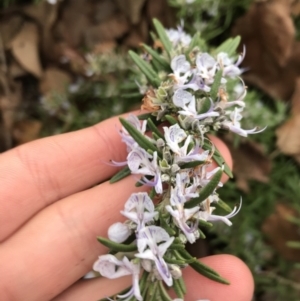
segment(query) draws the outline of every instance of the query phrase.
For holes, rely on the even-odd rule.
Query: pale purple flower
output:
[[[174,47],[180,46],[185,47],[189,46],[190,43],[192,39],[191,36],[183,31],[183,23],[182,25],[177,27],[177,31],[176,29],[167,29],[165,30],[167,35],[173,46]]]
[[[177,89],[185,85],[185,84],[188,79],[192,74],[192,72],[190,64],[186,59],[185,55],[180,55],[174,57],[171,62],[171,69],[172,69],[174,73],[169,75],[175,80],[175,87],[173,88]]]
[[[127,159],[128,166],[132,174],[138,174],[148,176],[154,176],[153,180],[149,180],[144,176],[140,182],[150,186],[154,186],[157,193],[161,194],[163,190],[162,187],[162,183],[160,170],[157,163],[157,152],[153,152],[153,156],[148,153],[142,148],[136,147],[128,154]]]
[[[205,165],[201,167],[197,169],[197,170],[194,174],[194,179],[193,177],[194,183],[193,185],[199,187],[203,187],[207,185],[210,181],[211,177],[217,172],[220,170],[220,167],[217,167],[210,171],[207,171],[207,165]],[[219,182],[218,186],[221,187],[223,186],[222,182]]]
[[[189,116],[194,118],[200,120],[210,117],[215,117],[219,116],[219,113],[212,110],[212,108],[207,112],[206,113],[198,114],[196,104],[195,96],[193,96],[190,92],[180,89],[174,93],[173,98],[173,103],[177,106],[183,109],[178,111],[179,114]]]
[[[144,192],[139,192],[141,193],[133,193],[130,197],[125,204],[124,209],[121,213],[122,214],[126,217],[132,221],[137,224],[137,231],[138,231],[142,228],[149,222],[153,221],[153,219],[157,217],[158,213],[154,211],[155,209],[154,205],[148,194]]]
[[[176,124],[169,127],[163,127],[165,139],[167,144],[174,153],[179,153],[180,148],[179,143],[186,139],[187,135],[183,129],[177,124]]]
[[[196,62],[197,69],[196,74],[201,77],[204,81],[206,85],[210,85],[214,82],[214,78],[217,68],[217,63],[215,59],[207,53],[202,53],[197,55]]]
[[[119,260],[114,256],[110,254],[99,256],[98,260],[93,264],[93,269],[98,272],[103,276],[110,279],[114,279],[128,275],[132,275],[132,287],[129,292],[123,295],[118,295],[119,298],[129,298],[134,296],[137,300],[142,301],[143,299],[140,292],[139,283],[140,264],[136,264],[131,261],[126,257],[121,260]]]
[[[121,243],[125,241],[130,235],[132,231],[130,230],[128,225],[120,222],[118,222],[111,225],[108,230],[108,238],[112,241],[119,243]]]
[[[242,200],[240,203],[239,207],[235,206],[231,213],[228,213],[230,214],[224,216],[214,215],[212,213],[215,208],[210,206],[211,203],[209,199],[208,199],[204,201],[203,201],[200,206],[200,208],[201,206],[203,211],[200,210],[200,211],[193,216],[196,218],[201,219],[207,221],[213,221],[211,222],[217,221],[221,221],[230,226],[232,225],[232,223],[229,219],[233,217],[240,211],[242,203]]]
[[[257,131],[256,128],[256,127],[252,129],[248,130],[245,130],[241,128],[241,125],[240,120],[242,119],[242,115],[240,113],[242,112],[243,108],[237,108],[237,107],[233,110],[235,111],[230,112],[230,120],[223,121],[222,123],[222,127],[231,131],[235,133],[241,135],[239,136],[247,137],[248,134],[255,134],[263,131],[265,128],[261,130]]]
[[[243,48],[243,53],[239,55],[238,59],[236,63],[233,63],[233,59],[229,57],[227,53],[222,52],[217,55],[217,60],[221,69],[223,69],[223,74],[224,78],[225,76],[233,78],[238,76],[244,71],[238,67],[244,59],[246,51],[245,46]]]
[[[169,127],[163,127],[166,143],[175,154],[174,159],[174,163],[181,163],[195,161],[205,161],[208,156],[208,150],[200,154],[199,152],[199,148],[197,145],[192,149],[188,152],[189,145],[192,141],[192,136],[187,136],[184,130],[180,128],[181,127],[177,124]],[[184,138],[185,140],[184,144],[180,147],[179,143],[183,142]]]
[[[175,222],[185,235],[187,239],[190,243],[194,243],[197,238],[196,234],[197,226],[195,223],[191,228],[187,223],[187,222],[195,213],[199,211],[199,207],[195,207],[190,209],[184,209],[184,204],[187,200],[183,193],[183,183],[177,183],[181,181],[179,173],[176,177],[176,186],[171,188],[171,194],[170,201],[171,207],[169,204],[165,207],[168,212],[172,215]],[[191,197],[196,197],[198,194],[190,194]]]
[[[159,274],[163,280],[168,286],[172,286],[173,282],[172,276],[169,270],[168,266],[163,257],[169,247],[172,243],[175,237],[170,237],[168,233],[162,228],[157,226],[149,226],[141,229],[138,233],[137,240],[137,244],[139,253],[134,255],[139,258],[155,261],[154,262],[157,270]]]

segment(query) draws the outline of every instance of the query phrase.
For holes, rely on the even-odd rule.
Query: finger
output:
[[[132,176],[114,184],[104,183],[91,189],[75,194],[55,203],[41,211],[17,232],[3,243],[0,248],[0,258],[5,259],[0,272],[6,275],[7,284],[14,295],[19,296],[26,296],[31,300],[43,300],[41,295],[31,296],[32,292],[39,294],[35,287],[41,287],[50,296],[54,296],[76,281],[89,271],[97,256],[104,253],[108,250],[96,242],[96,236],[106,236],[108,227],[113,223],[121,219],[120,211],[123,207],[125,202],[134,190],[134,184],[137,178]],[[20,275],[27,274],[27,277],[20,279]],[[28,266],[33,267],[30,271],[26,271]],[[139,191],[147,189],[147,187],[141,187]],[[59,278],[60,285],[56,286]],[[13,261],[14,267],[10,266]]]
[[[230,170],[232,170],[233,165],[233,161],[229,150],[225,143],[217,137],[215,136],[210,135],[209,138],[219,151],[222,155],[226,164],[229,166]],[[229,178],[227,174],[223,173],[221,180],[222,183],[225,183]],[[216,162],[214,161],[213,161],[211,170],[212,169],[218,166]]]
[[[38,140],[21,146],[0,155],[0,218],[1,222],[0,233],[0,242],[12,234],[16,229],[41,209],[62,198],[71,194],[88,188],[111,177],[118,169],[107,164],[111,158],[116,161],[124,161],[126,156],[126,149],[117,130],[119,123],[117,116],[92,127],[82,130]]]
[[[217,271],[231,283],[230,285],[226,285],[220,284],[202,276],[190,268],[185,269],[183,275],[187,288],[187,293],[184,300],[187,301],[195,301],[201,299],[207,299],[211,301],[249,301],[252,299],[254,286],[252,276],[248,268],[242,261],[235,257],[230,255],[217,255],[204,258],[201,259],[202,262],[213,268]],[[89,280],[81,280],[79,281],[53,300],[51,301],[81,301],[98,300],[117,293],[122,290],[131,285],[131,277],[124,277],[120,279],[110,280],[106,278],[100,278]],[[172,298],[176,298],[174,294]]]
[[[200,259],[202,262],[217,271],[221,276],[229,281],[230,285],[221,284],[204,277],[200,277],[197,272],[190,268],[184,271],[184,276],[187,286],[187,299],[192,301],[202,299],[208,299],[211,301],[248,301],[252,300],[254,288],[254,283],[252,275],[246,264],[236,257],[229,255],[216,255]]]
[[[90,270],[94,262],[100,254],[107,253],[107,249],[95,240],[97,236],[107,236],[107,229],[113,223],[122,219],[120,212],[124,205],[124,200],[127,200],[132,192],[145,190],[145,187],[133,189],[136,178],[129,177],[115,184],[104,183],[87,191],[81,192],[53,204],[45,209],[34,217],[17,232],[1,244],[0,249],[1,266],[0,273],[0,291],[6,293],[4,300],[20,300],[41,301],[51,299],[79,279]]]

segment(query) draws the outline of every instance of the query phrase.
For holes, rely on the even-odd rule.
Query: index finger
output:
[[[41,139],[18,147],[0,155],[0,218],[1,222],[0,233],[0,242],[9,236],[25,222],[43,208],[67,196],[90,187],[109,178],[116,172],[116,168],[107,164],[108,160],[124,161],[126,157],[126,146],[122,142],[116,127],[119,123],[117,116],[93,126],[82,130]]]

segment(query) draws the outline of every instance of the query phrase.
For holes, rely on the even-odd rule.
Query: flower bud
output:
[[[174,264],[169,264],[169,267],[171,271],[170,271],[172,276],[174,279],[178,279],[182,276],[182,272],[179,266]]]
[[[130,236],[131,232],[127,224],[121,223],[122,222],[118,222],[111,225],[108,230],[108,238],[112,241],[116,242],[117,243],[121,243],[123,242]]]
[[[141,262],[141,264],[144,270],[148,271],[146,272],[151,272],[152,268],[152,261],[147,259],[143,259]]]

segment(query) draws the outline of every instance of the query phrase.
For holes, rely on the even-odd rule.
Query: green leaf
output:
[[[150,47],[145,44],[143,44],[144,49],[148,52],[157,63],[166,71],[171,71],[170,66],[170,64],[160,55],[154,50]]]
[[[213,101],[215,101],[218,95],[218,91],[220,86],[223,72],[223,69],[219,69],[221,70],[218,70],[214,78],[214,81],[211,87],[211,89],[210,94]]]
[[[224,172],[231,178],[233,178],[233,176],[232,172],[230,168],[224,160],[223,157],[215,152],[213,156],[214,161],[220,166],[224,165]]]
[[[167,293],[162,281],[160,281],[159,284],[160,296],[162,301],[172,301],[172,298],[167,294],[169,293]]]
[[[166,262],[170,264],[183,265],[187,264],[185,263],[187,262],[183,260],[173,259],[167,257],[163,257]]]
[[[217,54],[221,52],[224,52],[228,54],[228,56],[232,56],[236,51],[240,43],[241,39],[241,37],[239,36],[234,37],[236,38],[230,38],[221,44],[215,51],[216,55]]]
[[[178,280],[177,279],[173,279],[173,286],[172,286],[177,296],[178,297],[182,299],[184,298],[184,293],[181,288],[181,286]]]
[[[165,218],[160,215],[160,225],[161,225],[163,229],[165,229],[170,236],[174,236],[176,233],[176,231],[170,227]]]
[[[288,241],[287,244],[287,246],[293,248],[300,249],[300,241]]]
[[[181,168],[182,169],[189,168],[193,168],[203,164],[206,161],[191,161],[193,162],[182,163],[184,164],[179,163],[179,165]]]
[[[97,237],[97,240],[105,246],[115,251],[120,252],[132,252],[137,250],[137,245],[135,244],[131,244],[129,245],[117,243],[110,240],[106,238],[101,237]]]
[[[154,123],[151,118],[148,118],[147,120],[147,124],[151,131],[155,133],[158,136],[163,139],[164,139],[164,135],[162,134]]]
[[[194,260],[190,265],[194,270],[212,280],[216,281],[220,283],[226,284],[230,284],[227,280],[222,277],[215,271],[208,266],[202,263],[195,258],[194,258],[185,250],[181,250],[179,251],[182,256],[187,259],[194,259]]]
[[[160,81],[156,73],[150,65],[146,62],[138,55],[134,52],[130,50],[129,53],[130,56],[135,63],[144,74],[152,85],[158,87],[160,83]]]
[[[187,208],[193,208],[209,197],[214,191],[218,185],[220,181],[222,176],[223,170],[220,168],[214,175],[206,186],[203,187],[200,192],[199,197],[191,199],[191,200],[185,203],[184,207]]]
[[[160,157],[162,155],[160,151],[139,131],[129,122],[125,119],[123,118],[119,118],[120,122],[132,137],[138,144],[141,147],[147,151],[148,149],[154,151],[156,151]]]
[[[213,224],[208,222],[201,219],[198,220],[198,224],[199,228],[201,226],[208,228],[214,227],[213,226]]]
[[[171,250],[184,250],[185,248],[186,247],[182,244],[178,244],[174,243],[173,244],[172,243],[168,249]]]
[[[195,32],[197,33],[193,36],[188,48],[186,52],[186,55],[190,55],[189,54],[193,49],[195,47],[199,46],[201,39],[200,37],[200,33],[199,32]]]
[[[218,202],[215,203],[215,204],[226,211],[230,213],[231,211],[232,213],[232,210],[230,206],[225,203],[225,202],[220,199],[219,198]]]
[[[173,116],[169,115],[166,115],[164,116],[167,121],[172,125],[174,125],[178,123],[177,121]]]
[[[213,157],[214,161],[218,164],[218,166],[222,167],[223,165],[224,169],[224,172],[231,178],[233,178],[233,175],[230,168],[227,164],[219,151],[216,146],[214,146],[215,150],[214,151]],[[205,142],[204,141],[203,148],[205,150],[212,150],[212,146],[211,143]]]
[[[172,44],[168,37],[164,27],[163,26],[157,19],[153,19],[153,23],[154,25],[161,42],[162,42],[163,45],[169,56],[170,56],[172,49]]]
[[[152,115],[152,113],[144,113],[146,114],[142,114],[137,116],[139,120],[145,120],[151,117]]]
[[[186,288],[185,283],[183,277],[181,277],[178,279],[179,282],[180,287],[181,285],[181,289],[185,295],[186,293]]]
[[[122,169],[110,179],[110,184],[115,183],[128,176],[132,173],[131,172],[128,166],[127,166]]]

